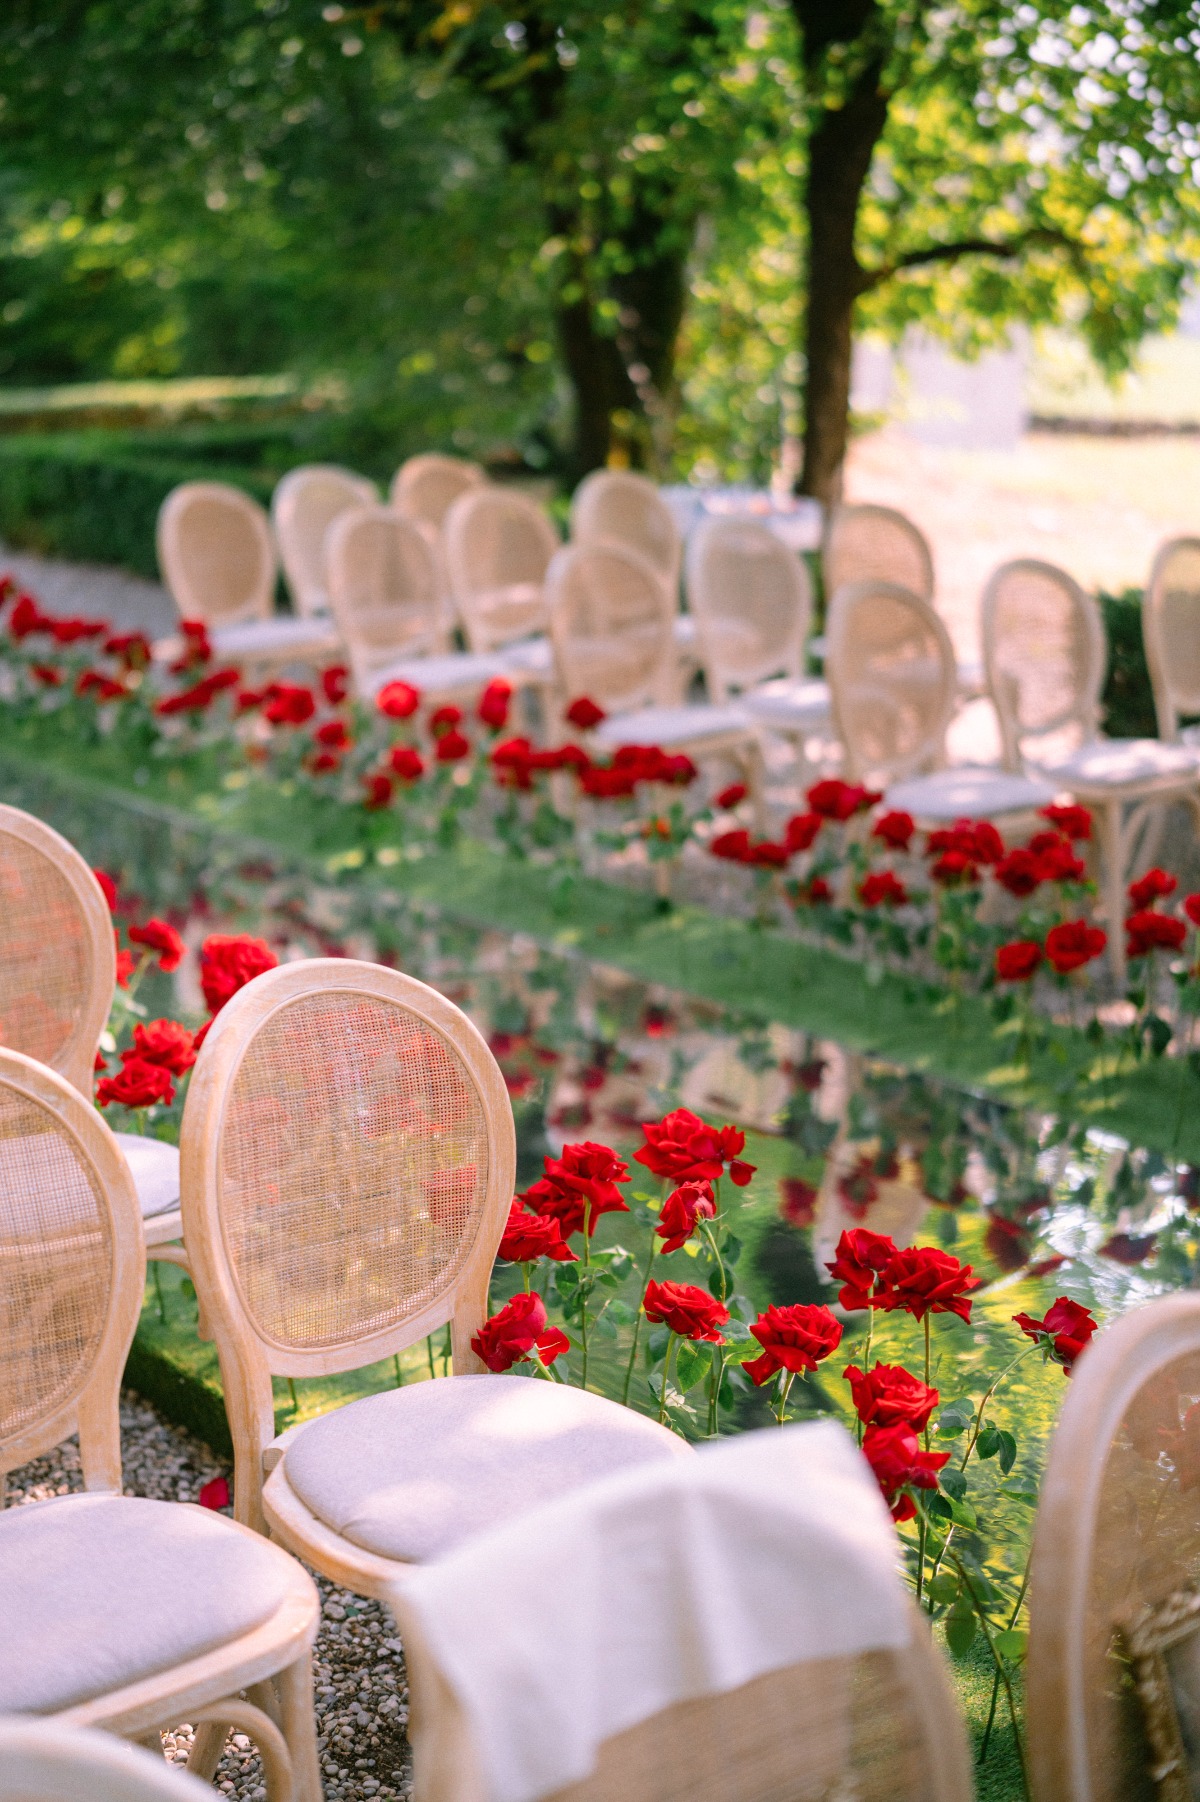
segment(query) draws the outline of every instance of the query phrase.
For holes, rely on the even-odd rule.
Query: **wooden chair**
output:
[[[390,486],[390,502],[393,508],[406,518],[425,525],[440,533],[451,506],[462,494],[487,484],[487,474],[481,466],[469,460],[439,453],[426,453],[408,458],[396,471]]]
[[[197,1288],[217,1345],[235,1454],[236,1518],[263,1528],[333,1580],[377,1598],[410,1566],[541,1497],[575,1488],[599,1470],[677,1454],[681,1441],[655,1423],[599,1396],[555,1383],[485,1374],[469,1343],[487,1314],[489,1276],[513,1195],[515,1144],[511,1106],[500,1070],[481,1035],[454,1004],[418,981],[386,968],[347,959],[316,959],[279,968],[248,983],[216,1016],[193,1072],[183,1128],[183,1209]],[[455,1375],[376,1393],[275,1435],[271,1375],[314,1376],[359,1368],[396,1355],[449,1322]]]
[[[159,568],[183,619],[202,621],[208,628],[215,656],[259,668],[281,667],[294,662],[323,661],[340,653],[340,640],[326,621],[276,617],[272,610],[277,570],[275,548],[267,515],[254,500],[236,487],[217,482],[188,482],[170,491],[159,510],[156,539]],[[159,658],[177,655],[178,641],[171,638],[154,647]]]
[[[1155,699],[1159,737],[1165,742],[1198,745],[1200,736],[1195,726],[1180,728],[1180,715],[1200,715],[1200,538],[1176,538],[1163,544],[1156,555],[1142,601],[1143,641]]]
[[[988,686],[999,718],[1006,766],[1045,777],[1095,811],[1110,965],[1117,985],[1124,987],[1126,960],[1123,924],[1126,892],[1150,810],[1182,800],[1200,823],[1200,767],[1193,749],[1152,739],[1106,739],[1100,736],[1101,695],[1107,664],[1107,642],[1099,606],[1066,572],[1042,561],[1022,559],[1001,566],[990,579],[983,597],[982,628]]]
[[[588,475],[575,490],[570,512],[570,536],[573,543],[592,544],[601,541],[618,543],[635,551],[656,569],[673,599],[678,593],[683,554],[682,540],[673,515],[656,484],[646,477],[629,471],[597,470]]]
[[[470,650],[486,653],[545,632],[547,620],[544,588],[547,568],[561,541],[544,509],[527,496],[509,488],[489,485],[465,492],[451,507],[444,522],[444,545],[450,585]]]
[[[271,498],[271,520],[287,583],[298,615],[306,619],[330,612],[325,546],[328,529],[345,510],[375,503],[378,497],[374,482],[334,465],[310,464],[294,468],[278,482]]]
[[[945,732],[955,707],[956,670],[953,650],[945,626],[930,603],[899,584],[863,580],[839,587],[829,607],[826,664],[837,728],[845,748],[847,777],[884,786],[886,806],[907,811],[922,823],[939,824],[966,816],[1018,823],[1055,798],[1055,786],[1017,773],[974,766],[945,768]]]
[[[186,1771],[166,1764],[151,1752],[96,1730],[74,1729],[35,1719],[0,1720],[0,1802],[212,1802],[212,1790]]]
[[[931,550],[919,528],[900,511],[873,504],[844,504],[831,510],[822,549],[823,583],[827,604],[842,586],[867,581],[896,584],[932,604],[934,592],[934,570]]]
[[[1149,1781],[1152,1757],[1130,1671],[1127,1638],[1141,1616],[1182,1591],[1195,1595],[1200,1579],[1200,1518],[1196,1486],[1200,1463],[1200,1296],[1185,1291],[1150,1302],[1117,1320],[1094,1339],[1071,1375],[1050,1447],[1035,1524],[1030,1591],[1030,1627],[1026,1689],[1028,1750],[1034,1802],[1118,1802],[1159,1793]],[[1170,1794],[1192,1794],[1186,1784]]]
[[[0,1043],[46,1063],[91,1102],[97,1046],[112,1004],[116,972],[113,923],[105,897],[89,866],[72,845],[45,823],[15,808],[0,803]],[[150,1256],[186,1266],[179,1201],[179,1156],[176,1146],[130,1133],[115,1136],[130,1166],[139,1196],[143,1237]]]
[[[99,1726],[133,1739],[182,1721],[200,1724],[192,1763],[210,1777],[231,1724],[249,1733],[261,1748],[271,1802],[320,1802],[309,1652],[319,1623],[319,1599],[312,1580],[286,1553],[208,1509],[123,1496],[118,1404],[121,1376],[140,1312],[145,1276],[138,1201],[127,1166],[105,1122],[62,1076],[18,1052],[0,1050],[0,1336],[5,1381],[0,1389],[0,1474],[18,1468],[76,1433],[87,1492],[0,1513],[0,1712],[45,1715],[64,1725]]]

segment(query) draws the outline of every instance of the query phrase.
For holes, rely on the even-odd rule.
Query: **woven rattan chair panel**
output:
[[[933,766],[941,760],[945,732],[954,704],[956,674],[952,646],[931,606],[906,590],[889,584],[862,581],[839,589],[830,606],[826,664],[838,724],[854,775],[893,780]]]
[[[731,688],[745,688],[776,674],[797,677],[803,675],[803,650],[811,617],[811,585],[805,565],[761,522],[735,519],[715,519],[703,522],[691,539],[688,558],[688,597],[697,622],[712,699],[724,700]]]
[[[526,496],[487,485],[462,495],[446,517],[444,547],[452,588],[472,650],[484,652],[543,629],[547,618],[543,589],[547,568],[560,543],[554,528],[544,511]]]
[[[269,616],[275,575],[275,555],[267,516],[248,495],[226,484],[204,482],[183,484],[168,495],[158,516],[158,558],[166,582],[183,617],[202,619],[215,627]]]
[[[334,521],[349,509],[371,504],[376,497],[373,483],[334,465],[309,465],[291,471],[278,483],[272,498],[271,514],[286,578],[299,613],[308,615],[327,606],[326,536]]]
[[[90,1375],[108,1317],[114,1253],[110,1215],[96,1173],[52,1110],[0,1080],[0,1449],[46,1416],[70,1404]]]
[[[389,1329],[418,1314],[454,1282],[470,1251],[483,1213],[488,1181],[488,1134],[483,1102],[459,1054],[439,1033],[401,1006],[370,996],[326,990],[281,1004],[256,1030],[242,1055],[224,1107],[217,1201],[224,1244],[244,1308],[260,1337],[281,1349],[331,1349]]]
[[[443,637],[436,564],[427,540],[419,527],[385,507],[361,507],[341,515],[334,523],[327,540],[329,592],[334,614],[360,674],[369,673],[404,655],[415,655],[441,648]]]
[[[1154,685],[1161,737],[1174,738],[1177,734],[1177,715],[1200,714],[1200,539],[1192,538],[1170,541],[1158,552],[1143,602],[1143,627],[1147,657]]]
[[[568,697],[588,695],[609,713],[620,713],[656,702],[669,705],[675,698],[676,655],[672,630],[673,606],[657,571],[635,552],[610,543],[567,546],[555,557],[546,581],[551,613],[551,635],[561,680]]]
[[[483,485],[487,479],[485,471],[474,462],[437,453],[425,453],[409,459],[395,472],[390,489],[391,504],[404,516],[440,530],[449,509],[463,493]]]
[[[850,505],[838,508],[832,515],[823,554],[824,591],[828,600],[845,584],[863,581],[889,582],[905,588],[926,600],[932,600],[934,581],[932,559],[928,545],[918,528],[902,514],[890,508],[871,505]]]
[[[680,535],[672,513],[652,480],[631,472],[602,470],[591,473],[580,485],[574,497],[571,512],[571,534],[574,541],[585,543],[607,540],[632,548],[647,560],[662,577],[673,595],[678,581],[682,552]]]
[[[985,651],[990,685],[1002,713],[1010,716],[1018,735],[1050,733],[1075,723],[1090,737],[1098,724],[1098,699],[1104,671],[1103,638],[1089,612],[1089,602],[1069,576],[1049,565],[1024,560],[1002,567],[989,582],[983,613]]]
[[[92,994],[91,937],[78,896],[65,875],[42,850],[0,829],[0,1042],[57,1069],[75,1037]]]

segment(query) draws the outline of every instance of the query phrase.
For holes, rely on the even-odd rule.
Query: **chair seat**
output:
[[[721,738],[748,734],[752,729],[750,717],[742,707],[698,704],[694,706],[653,706],[606,718],[596,729],[594,737],[599,744],[614,747],[624,744],[654,745],[661,747],[699,742],[706,738]]]
[[[675,644],[678,650],[691,653],[697,645],[698,639],[696,622],[693,615],[681,613],[676,615],[673,621],[673,635]]]
[[[514,1376],[467,1375],[426,1381],[355,1401],[322,1416],[284,1436],[284,1475],[293,1492],[318,1520],[367,1552],[409,1563],[440,1556],[471,1535],[596,1478],[657,1459],[692,1455],[684,1442],[652,1420],[603,1397],[568,1386]]]
[[[975,766],[959,766],[901,782],[888,789],[883,800],[887,808],[908,812],[916,818],[951,821],[964,817],[987,818],[1035,810],[1051,803],[1061,787],[1018,774]]]
[[[783,731],[816,732],[831,725],[831,699],[828,684],[822,680],[781,677],[760,684],[740,696],[740,704],[756,723]]]
[[[505,646],[496,655],[502,659],[507,673],[530,675],[538,677],[549,677],[553,672],[553,652],[549,638],[539,636],[522,640]]]
[[[504,652],[490,653],[448,653],[400,660],[382,670],[372,672],[370,679],[371,693],[376,693],[387,683],[397,680],[407,682],[423,693],[467,692],[483,688],[495,678],[507,674]]]
[[[210,1511],[146,1499],[101,1495],[78,1495],[9,1509],[0,1515],[0,1713],[59,1711],[146,1678],[233,1641],[271,1619],[295,1584],[295,1569],[287,1553]]]
[[[1189,777],[1200,780],[1200,768],[1195,747],[1168,744],[1156,739],[1101,739],[1082,746],[1068,758],[1043,771],[1061,786],[1098,791],[1185,784]]]
[[[180,1199],[180,1155],[178,1147],[154,1138],[117,1132],[115,1136],[130,1167],[144,1220],[165,1213],[178,1207]]]
[[[215,628],[209,633],[214,652],[218,659],[278,655],[290,653],[298,657],[333,655],[340,651],[341,641],[337,631],[327,622],[310,619],[276,617]]]

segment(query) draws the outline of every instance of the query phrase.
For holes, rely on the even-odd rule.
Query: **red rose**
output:
[[[43,615],[35,600],[29,594],[22,594],[18,598],[9,617],[8,628],[13,639],[19,641],[30,635],[50,629],[51,622],[48,616]]]
[[[128,929],[128,936],[132,944],[160,953],[159,964],[164,972],[170,973],[178,968],[186,953],[186,947],[179,933],[165,921],[152,919],[139,926],[135,924]]]
[[[565,717],[568,722],[583,731],[590,730],[601,723],[606,717],[604,710],[588,697],[584,696],[572,701],[566,711]]]
[[[1158,1234],[1136,1235],[1125,1232],[1113,1233],[1098,1249],[1099,1255],[1106,1256],[1123,1265],[1133,1267],[1145,1261],[1155,1251]]]
[[[331,705],[340,705],[346,698],[349,691],[349,669],[343,665],[333,665],[322,671],[320,679],[323,693],[327,702]]]
[[[102,870],[94,869],[93,873],[103,892],[111,913],[117,909],[118,895],[116,882],[112,877]]]
[[[408,682],[396,680],[384,684],[376,695],[375,702],[377,710],[388,718],[399,719],[409,718],[420,706],[420,692]]]
[[[548,1332],[545,1306],[540,1296],[535,1293],[517,1295],[494,1315],[485,1321],[477,1334],[472,1337],[471,1348],[490,1371],[500,1373],[507,1371],[516,1363],[525,1361],[536,1346],[541,1362],[548,1364],[569,1347],[566,1336],[556,1328]]]
[[[1130,914],[1125,921],[1127,956],[1132,959],[1148,955],[1157,949],[1178,950],[1187,936],[1187,927],[1184,921],[1148,908]]]
[[[310,688],[300,685],[285,683],[272,683],[269,688],[264,713],[267,720],[276,725],[300,726],[310,720],[316,712],[316,699]]]
[[[683,1184],[673,1190],[664,1203],[654,1232],[664,1241],[661,1250],[664,1255],[679,1249],[693,1233],[700,1218],[709,1219],[715,1217],[716,1207],[710,1184],[706,1181]]]
[[[558,1219],[549,1215],[528,1214],[515,1199],[510,1208],[509,1218],[498,1249],[498,1257],[510,1262],[532,1262],[544,1256],[554,1261],[577,1261],[577,1256],[563,1239]]]
[[[919,1322],[928,1313],[953,1313],[969,1323],[971,1315],[970,1293],[983,1285],[970,1265],[964,1265],[949,1253],[929,1246],[896,1251],[883,1270],[872,1305],[884,1311],[903,1309]]]
[[[931,1453],[922,1450],[916,1433],[905,1424],[870,1426],[864,1437],[862,1450],[871,1466],[895,1521],[901,1523],[916,1517],[916,1506],[911,1494],[911,1489],[936,1490],[937,1472],[950,1460],[951,1452]]]
[[[1032,1242],[1030,1233],[1020,1222],[1001,1215],[993,1215],[989,1221],[984,1238],[985,1249],[1003,1271],[1011,1273],[1023,1267],[1027,1261]]]
[[[37,680],[49,687],[57,687],[62,685],[64,680],[62,672],[53,666],[34,662],[30,667],[32,673]]]
[[[459,762],[471,754],[472,747],[470,741],[457,728],[451,727],[436,739],[435,761],[443,764],[448,763]]]
[[[865,907],[871,909],[881,906],[896,906],[905,904],[909,899],[906,887],[891,871],[869,873],[859,885],[857,892],[860,903]]]
[[[784,840],[792,854],[804,852],[811,848],[825,822],[820,814],[812,812],[792,816],[785,829]]]
[[[746,785],[742,783],[733,783],[721,790],[714,799],[714,806],[719,809],[730,810],[739,805],[746,797],[748,791]]]
[[[121,1052],[124,1063],[137,1060],[158,1065],[177,1076],[181,1076],[194,1065],[196,1058],[192,1033],[180,1023],[169,1019],[162,1019],[146,1024],[135,1024],[133,1048]]]
[[[1147,871],[1143,876],[1132,883],[1128,889],[1128,898],[1133,912],[1151,907],[1156,900],[1168,898],[1174,893],[1178,885],[1176,878],[1160,868],[1156,867]]]
[[[1183,903],[1184,912],[1193,925],[1200,927],[1200,893],[1187,896]]]
[[[78,618],[48,617],[43,621],[57,643],[66,645],[107,634],[109,628],[105,622]]]
[[[1006,982],[1028,981],[1035,973],[1042,960],[1042,947],[1034,940],[1017,940],[999,947],[995,954],[995,972],[998,980]]]
[[[848,783],[831,777],[818,782],[806,792],[806,800],[811,811],[825,819],[844,822],[860,811],[864,811],[875,805],[882,797],[880,793],[870,791],[861,785]]]
[[[425,771],[424,761],[417,750],[407,745],[396,745],[390,751],[388,761],[391,770],[401,781],[414,782],[421,778]]]
[[[994,873],[997,880],[1008,892],[1018,897],[1031,895],[1046,877],[1042,859],[1027,846],[1009,851],[995,866]]]
[[[96,1101],[99,1106],[106,1107],[114,1102],[132,1108],[140,1108],[161,1103],[169,1105],[173,1102],[175,1093],[170,1071],[157,1064],[147,1063],[135,1057],[129,1060],[115,1077],[102,1078],[96,1089]]]
[[[136,961],[131,951],[117,946],[116,951],[116,982],[118,986],[123,988],[127,987],[134,970]]]
[[[1092,814],[1086,807],[1072,804],[1052,805],[1039,809],[1039,815],[1072,840],[1089,840],[1092,835]]]
[[[859,1418],[868,1426],[904,1426],[913,1433],[923,1433],[940,1399],[938,1389],[929,1386],[902,1367],[877,1363],[869,1374],[854,1365],[847,1367],[843,1377],[850,1383],[853,1401]]]
[[[75,685],[75,694],[82,698],[90,693],[94,694],[98,703],[125,697],[128,692],[122,682],[115,680],[96,670],[90,669],[80,673]]]
[[[914,818],[905,811],[893,810],[882,815],[873,825],[871,835],[896,851],[907,851],[916,828]]]
[[[186,712],[202,711],[211,705],[218,695],[228,688],[240,686],[241,679],[238,670],[230,668],[213,671],[191,687],[155,702],[154,713],[163,718]]]
[[[430,718],[430,730],[436,737],[459,726],[463,718],[462,710],[454,704],[443,704],[434,710]]]
[[[264,941],[245,935],[213,935],[203,943],[200,954],[200,981],[205,1000],[211,1014],[215,1015],[244,986],[258,975],[279,965],[276,955]]]
[[[726,860],[741,863],[748,863],[751,855],[751,842],[749,834],[745,829],[734,829],[716,835],[709,841],[709,851],[713,856]]]
[[[719,1344],[725,1343],[718,1329],[729,1319],[729,1311],[723,1304],[697,1286],[668,1281],[661,1283],[650,1281],[646,1287],[643,1303],[646,1318],[653,1323],[661,1323],[681,1337]]]
[[[617,1184],[628,1180],[628,1167],[608,1146],[585,1142],[564,1146],[561,1158],[544,1158],[544,1176],[517,1198],[538,1214],[556,1219],[563,1238],[583,1229],[586,1217],[589,1238],[593,1235],[599,1219],[607,1213],[629,1210]]]
[[[350,748],[353,742],[351,735],[344,721],[336,719],[323,722],[316,730],[314,736],[316,742],[329,749],[344,750]]]
[[[779,869],[785,867],[791,855],[790,848],[784,843],[765,840],[752,844],[747,862],[754,867]]]
[[[337,772],[341,768],[342,758],[338,752],[332,751],[322,751],[314,754],[305,760],[305,767],[312,773],[317,775]]]
[[[818,905],[830,903],[833,898],[833,891],[827,880],[820,876],[815,875],[796,885],[795,898],[797,904]]]
[[[931,866],[930,874],[934,881],[946,887],[971,885],[979,881],[979,868],[966,852],[958,850],[949,850],[941,855]]]
[[[180,625],[183,638],[183,650],[181,656],[168,666],[171,673],[178,674],[210,662],[213,654],[206,626],[202,620],[183,620]]]
[[[757,1386],[761,1386],[782,1369],[794,1374],[816,1369],[818,1363],[831,1354],[841,1342],[843,1328],[827,1307],[820,1305],[795,1304],[787,1306],[769,1306],[750,1327],[751,1334],[764,1348],[762,1354],[741,1367]]]
[[[1107,936],[1103,929],[1091,926],[1084,920],[1062,922],[1051,928],[1046,937],[1045,954],[1055,971],[1060,974],[1067,974],[1085,965],[1102,954],[1107,944]]]
[[[780,1180],[780,1216],[794,1227],[806,1227],[812,1224],[820,1193],[814,1185],[799,1177],[785,1177]]]
[[[480,698],[477,709],[479,720],[493,732],[501,730],[507,722],[513,692],[511,683],[501,678],[494,678],[486,686]]]
[[[951,827],[937,829],[929,833],[926,840],[926,855],[933,856],[956,854],[975,864],[995,865],[1004,856],[1004,845],[999,833],[990,821],[965,819],[956,820]]]
[[[868,1307],[871,1303],[872,1292],[880,1273],[896,1254],[897,1249],[891,1237],[860,1228],[853,1228],[842,1231],[833,1261],[826,1264],[831,1276],[842,1284],[838,1299],[843,1308],[851,1311]]]
[[[198,1493],[199,1505],[211,1510],[219,1511],[229,1506],[231,1501],[228,1479],[224,1476],[218,1476],[202,1486]]]
[[[877,1199],[879,1192],[877,1177],[881,1174],[876,1168],[874,1159],[865,1154],[858,1157],[853,1166],[838,1178],[837,1187],[839,1196],[851,1218],[864,1219],[870,1207]]]
[[[754,1173],[754,1168],[739,1158],[745,1144],[745,1134],[733,1126],[714,1128],[686,1109],[681,1108],[669,1113],[658,1123],[644,1123],[642,1129],[646,1142],[633,1158],[661,1179],[718,1181],[728,1163],[729,1176],[736,1186],[745,1187]]]
[[[394,793],[394,786],[390,777],[381,771],[362,776],[364,793],[362,805],[369,810],[380,810],[390,806]]]
[[[1040,1345],[1051,1360],[1062,1365],[1068,1374],[1096,1331],[1098,1324],[1088,1309],[1065,1297],[1058,1297],[1041,1320],[1022,1313],[1011,1317],[1025,1335]]]

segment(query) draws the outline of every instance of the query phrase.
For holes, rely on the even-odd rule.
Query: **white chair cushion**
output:
[[[887,808],[905,811],[917,818],[952,821],[964,817],[983,818],[1038,809],[1052,802],[1058,790],[1053,784],[1004,771],[973,766],[960,766],[901,782],[888,789],[883,801]]]
[[[696,647],[698,634],[694,615],[681,613],[676,615],[673,621],[673,636],[677,650],[691,652]]]
[[[408,1562],[425,1561],[529,1507],[621,1469],[691,1452],[682,1440],[647,1417],[590,1392],[530,1377],[466,1375],[426,1381],[355,1401],[315,1419],[287,1437],[283,1471],[292,1490],[318,1519],[367,1552]]]
[[[762,683],[740,696],[740,703],[757,723],[782,730],[818,731],[831,723],[831,699],[828,683],[817,679],[804,680],[782,677]]]
[[[549,638],[538,636],[507,645],[498,654],[507,672],[543,677],[553,673],[553,653]]]
[[[370,687],[373,696],[388,682],[399,680],[409,683],[423,693],[453,692],[485,687],[492,679],[507,674],[503,652],[489,654],[449,653],[402,660],[380,671],[371,672]]]
[[[988,694],[984,664],[977,660],[963,660],[956,664],[956,678],[958,693],[965,698],[974,698]]]
[[[743,707],[699,704],[694,706],[662,707],[653,706],[609,717],[599,725],[594,734],[596,741],[604,746],[627,744],[651,745],[661,747],[751,731],[751,721]]]
[[[339,636],[331,626],[318,620],[296,618],[276,617],[212,629],[210,637],[214,652],[220,658],[233,658],[289,652],[319,655],[337,652],[340,646]]]
[[[271,1618],[295,1582],[295,1565],[283,1551],[210,1511],[164,1502],[104,1495],[80,1495],[12,1508],[0,1516],[0,1713],[57,1711],[153,1675],[240,1637]]]
[[[1044,771],[1063,787],[1119,788],[1127,786],[1167,784],[1199,775],[1195,748],[1182,745],[1168,744],[1156,739],[1095,740],[1081,747],[1068,758]]]
[[[134,1180],[143,1218],[150,1218],[178,1207],[180,1199],[180,1155],[178,1147],[154,1138],[118,1132],[115,1136],[124,1154]]]

